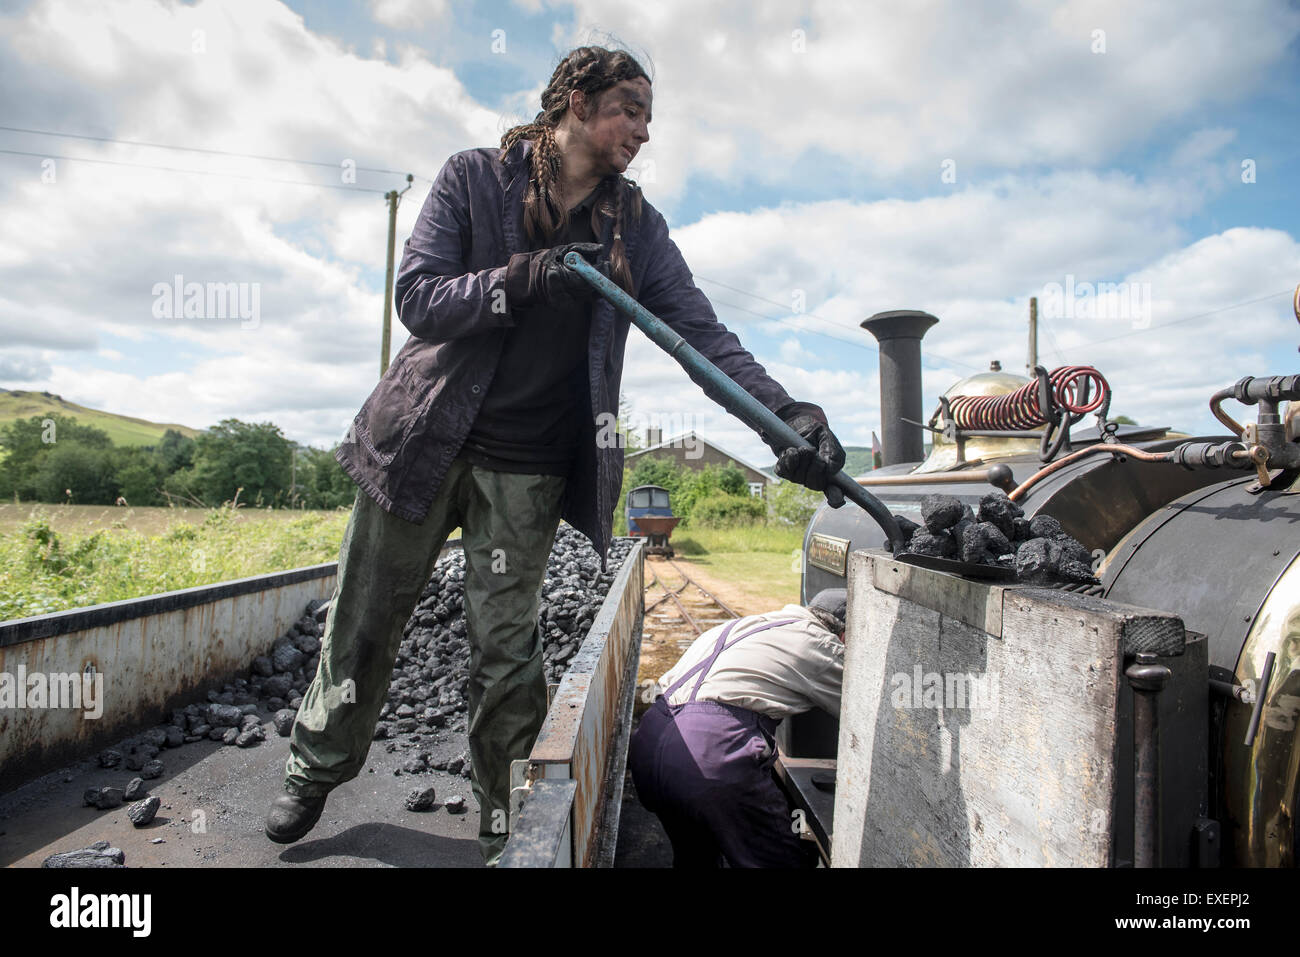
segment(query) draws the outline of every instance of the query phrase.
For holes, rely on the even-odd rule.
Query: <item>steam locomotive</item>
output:
[[[1177,614],[1189,630],[1205,636],[1208,664],[1203,686],[1206,727],[1162,736],[1164,826],[1175,830],[1173,863],[1191,866],[1295,866],[1300,838],[1294,819],[1300,795],[1300,474],[1300,376],[1247,376],[1207,397],[1223,434],[1184,436],[1164,427],[1121,425],[1109,420],[1105,378],[1076,372],[1072,386],[1056,389],[1057,375],[1039,367],[1031,379],[995,370],[970,376],[948,388],[927,423],[921,419],[920,340],[937,319],[923,312],[884,312],[862,323],[880,342],[884,466],[859,479],[896,515],[921,523],[920,500],[930,494],[952,495],[975,508],[994,487],[1010,492],[1028,519],[1046,513],[1092,552],[1097,583],[1078,587],[1102,598]],[[855,549],[888,547],[882,529],[860,509],[822,507],[809,523],[804,540],[803,601],[827,587],[844,587],[847,555]],[[787,755],[834,758],[838,725],[826,715],[812,712],[785,723],[780,742]],[[1258,409],[1257,421],[1240,423],[1223,407],[1230,400]],[[932,433],[932,450],[923,456],[923,432]],[[1085,427],[1083,409],[1096,414],[1096,425]]]

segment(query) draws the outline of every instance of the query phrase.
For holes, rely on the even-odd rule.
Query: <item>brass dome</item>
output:
[[[1013,392],[1032,380],[1006,372],[982,372],[961,379],[942,394],[947,397],[963,395],[1003,395]],[[1037,453],[1040,447],[1040,440],[1028,438],[986,438],[976,437],[965,442],[965,460],[969,462],[978,459],[984,461],[998,458]],[[933,444],[930,454],[913,474],[950,470],[957,465],[957,447],[940,433],[930,434]],[[932,426],[939,427],[937,402],[936,409],[929,422]]]

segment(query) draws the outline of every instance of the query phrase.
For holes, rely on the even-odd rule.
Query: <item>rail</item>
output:
[[[652,563],[647,565],[652,581],[646,590],[656,587],[663,588],[665,593],[646,606],[645,610],[647,614],[664,602],[671,600],[681,618],[697,636],[706,630],[689,611],[680,596],[687,588],[692,586],[704,595],[705,599],[717,606],[726,615],[731,618],[744,617],[729,607],[719,598],[694,579],[670,558],[663,559],[681,579],[681,584],[675,587],[671,587],[663,581],[655,570]]]

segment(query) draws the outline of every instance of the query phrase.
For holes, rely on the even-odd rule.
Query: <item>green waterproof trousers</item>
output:
[[[564,477],[497,472],[476,467],[459,458],[452,465],[421,526],[387,513],[359,491],[341,546],[337,584],[324,632],[318,671],[301,704],[291,735],[284,790],[302,796],[322,795],[360,773],[368,753],[406,623],[431,576],[437,557],[450,532],[460,525],[466,565],[464,602],[469,643],[468,725],[473,793],[480,807],[480,846],[486,862],[494,865],[505,845],[509,802],[509,765],[514,760],[526,758],[544,719],[547,701],[538,613],[541,587],[558,525]]]

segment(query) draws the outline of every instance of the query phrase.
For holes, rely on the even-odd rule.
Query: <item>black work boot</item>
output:
[[[315,825],[321,816],[326,799],[326,795],[314,796],[300,796],[284,793],[273,800],[265,822],[265,833],[270,840],[282,844],[294,843],[307,834]]]

